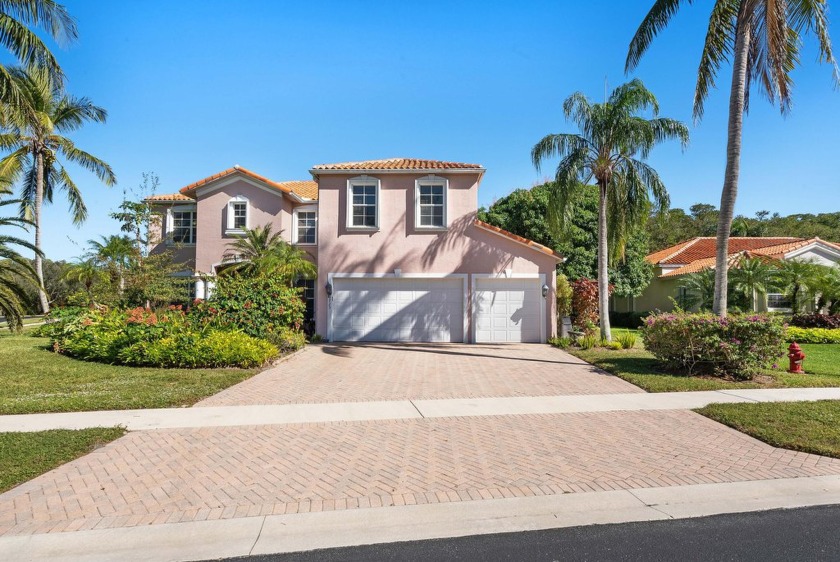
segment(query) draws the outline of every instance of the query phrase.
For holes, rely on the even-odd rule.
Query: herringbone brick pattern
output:
[[[840,460],[777,449],[687,411],[650,411],[454,418],[148,431],[133,433],[0,496],[0,534],[26,534],[276,514],[483,499],[834,474],[840,473]]]
[[[546,345],[473,345],[361,344],[313,346],[275,367],[197,404],[201,406],[375,401],[394,400],[596,394],[642,392],[639,388],[604,372],[562,351]]]

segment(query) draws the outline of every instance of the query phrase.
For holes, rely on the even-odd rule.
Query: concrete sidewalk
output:
[[[122,426],[131,431],[161,429],[265,425],[455,417],[623,411],[669,410],[698,408],[715,403],[775,402],[840,399],[840,388],[791,388],[787,389],[750,389],[694,392],[606,394],[493,398],[464,398],[433,400],[411,400],[309,404],[230,406],[207,407],[11,415],[0,416],[0,432],[16,432]]]
[[[569,527],[585,525],[698,517],[718,514],[835,504],[840,503],[840,476],[816,477],[558,495],[473,501],[451,504],[434,504],[285,515],[274,515],[61,533],[1,537],[0,542],[0,559],[26,561],[98,561],[199,560],[262,554],[270,554],[357,545]]]

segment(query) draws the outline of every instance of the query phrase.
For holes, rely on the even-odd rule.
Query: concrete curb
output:
[[[790,389],[754,389],[692,392],[649,393],[449,399],[273,405],[209,406],[181,408],[10,415],[0,416],[0,432],[41,431],[51,429],[80,429],[90,427],[122,426],[131,431],[162,429],[311,423],[474,416],[552,414],[590,412],[692,409],[715,403],[729,403],[832,400],[840,399],[840,388],[794,388]]]
[[[257,554],[270,554],[346,546],[602,524],[682,518],[775,509],[840,504],[840,476],[815,477],[544,496],[284,515],[73,532],[5,537],[0,538],[0,559],[38,561],[99,561],[196,560]]]

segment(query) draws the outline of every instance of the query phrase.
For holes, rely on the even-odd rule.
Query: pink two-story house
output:
[[[205,298],[212,289],[211,279],[224,264],[228,244],[245,229],[271,223],[291,243],[306,251],[318,266],[318,279],[300,282],[316,332],[331,341],[477,342],[544,342],[555,333],[555,285],[558,256],[552,250],[477,220],[478,188],[486,169],[476,164],[399,158],[383,160],[318,165],[309,170],[313,180],[276,182],[237,166],[182,188],[178,194],[151,196],[148,201],[162,216],[160,242],[153,251],[170,248],[185,266],[184,275],[196,276],[196,298]]]

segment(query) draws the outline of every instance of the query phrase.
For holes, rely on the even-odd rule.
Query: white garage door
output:
[[[464,327],[464,281],[460,278],[430,279],[406,278],[334,278],[333,283],[332,341],[398,341],[421,342],[462,342]]]
[[[542,282],[538,279],[492,278],[475,278],[475,341],[480,343],[493,342],[541,342],[542,308],[546,304],[541,294]]]

